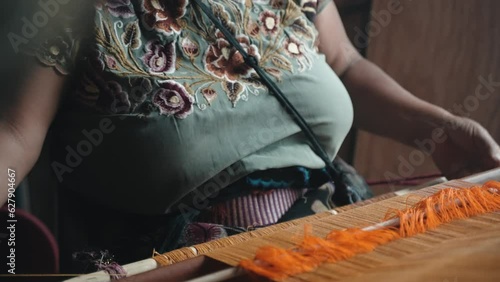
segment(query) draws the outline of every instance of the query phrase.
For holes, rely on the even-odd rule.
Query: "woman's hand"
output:
[[[448,122],[444,129],[447,138],[444,143],[437,145],[435,152],[432,155],[434,162],[444,175],[449,179],[459,178],[470,175],[477,172],[500,167],[500,147],[487,131],[487,130],[478,123],[470,119],[456,116],[453,116],[451,122]]]
[[[341,78],[351,97],[355,109],[354,124],[358,129],[362,129],[372,133],[393,139],[410,146],[415,146],[415,140],[421,140],[428,137],[436,127],[444,128],[447,139],[442,144],[437,144],[432,156],[436,164],[443,174],[450,179],[462,177],[477,172],[495,168],[500,166],[500,149],[498,145],[484,128],[476,122],[469,119],[456,116],[443,109],[431,104],[416,97],[402,87],[378,67],[360,56],[347,37],[337,10],[334,4],[330,3],[316,18],[315,23],[319,33],[319,49],[324,54],[329,65]]]

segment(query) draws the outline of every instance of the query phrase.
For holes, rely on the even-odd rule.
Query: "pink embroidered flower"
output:
[[[153,28],[164,32],[168,35],[175,33],[179,33],[181,29],[179,19],[184,16],[185,12],[186,12],[187,0],[143,0],[143,7],[146,12],[143,17],[144,22],[148,28],[153,29]]]
[[[225,78],[231,81],[236,81],[239,77],[248,75],[252,69],[245,63],[242,55],[225,39],[220,31],[216,32],[217,39],[215,43],[209,45],[208,49],[205,54],[204,61],[205,67],[207,71],[220,78]],[[245,35],[238,35],[236,38],[246,52],[251,55],[259,59],[260,57],[257,46],[251,44],[249,38]]]
[[[218,239],[223,238],[228,236],[226,230],[220,225],[205,223],[190,223],[185,227],[184,232],[184,237],[186,241],[186,245],[189,246],[207,242]]]
[[[142,59],[144,63],[148,68],[150,72],[157,73],[171,73],[175,71],[175,62],[176,58],[175,51],[175,46],[174,42],[169,43],[166,45],[162,45],[158,40],[154,40],[149,42],[146,46],[146,53]]]
[[[191,58],[198,56],[200,49],[198,44],[190,39],[191,38],[185,37],[187,38],[183,38],[181,42],[182,49],[185,54]]]
[[[116,17],[129,18],[135,15],[134,14],[132,7],[131,9],[131,4],[130,0],[99,0],[95,3],[98,9],[103,9],[101,8],[106,7],[110,13],[112,15]]]
[[[294,38],[290,37],[285,40],[283,44],[285,50],[288,55],[294,58],[300,58],[304,56],[304,47],[302,43],[298,40]]]
[[[261,22],[263,27],[263,31],[267,34],[271,35],[275,35],[277,33],[280,21],[277,15],[271,11],[265,11],[261,13],[259,18]]]
[[[173,115],[177,117],[182,119],[186,117],[193,112],[193,106],[194,100],[192,96],[187,92],[184,86],[172,80],[168,80],[159,84],[161,88],[154,94],[153,99],[153,103],[160,109],[160,113],[164,115]]]
[[[105,55],[106,66],[110,69],[114,70],[118,69],[118,64],[115,58],[114,57]]]

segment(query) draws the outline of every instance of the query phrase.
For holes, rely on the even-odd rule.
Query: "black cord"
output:
[[[259,67],[257,59],[246,52],[236,39],[224,26],[207,6],[199,0],[192,0],[209,18],[214,24],[224,35],[229,42],[242,56],[246,64],[253,68],[260,77],[262,81],[275,96],[280,103],[288,112],[303,132],[310,143],[309,144],[315,153],[322,159],[326,166],[328,172],[333,181],[337,184],[343,183],[344,175],[342,171],[332,162],[324,149],[319,142],[316,136],[305,120],[276,85],[263,70]],[[344,191],[339,191],[341,196],[346,196],[342,199],[337,199],[336,203],[343,204],[349,204],[353,202],[352,195],[353,191],[344,185],[336,185],[336,190],[346,190]]]

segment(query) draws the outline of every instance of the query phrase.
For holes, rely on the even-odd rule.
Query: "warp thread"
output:
[[[127,276],[127,272],[122,266],[115,262],[113,257],[108,250],[102,250],[98,251],[89,251],[75,252],[73,255],[73,259],[80,262],[88,267],[92,266],[96,268],[95,270],[100,271],[104,271],[109,274],[111,280],[117,280],[123,278]]]
[[[410,237],[456,219],[461,219],[500,210],[500,182],[490,181],[483,185],[465,189],[446,188],[420,201],[413,206],[404,210],[390,210],[384,220],[399,219],[399,225],[384,227],[374,230],[364,230],[360,228],[355,228],[344,230],[333,230],[324,239],[311,235],[311,226],[306,226],[304,238],[296,247],[287,249],[271,246],[266,246],[259,249],[253,260],[244,260],[240,262],[239,266],[247,270],[273,280],[281,280],[294,275],[312,271],[323,263],[331,263],[347,259],[355,255],[372,251],[378,246],[400,238]]]

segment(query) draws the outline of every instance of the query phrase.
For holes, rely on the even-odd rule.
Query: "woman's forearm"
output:
[[[350,94],[354,107],[354,125],[359,128],[379,135],[391,138],[411,146],[415,146],[415,139],[429,137],[434,128],[441,126],[452,120],[454,116],[445,110],[420,99],[411,94],[390,77],[377,66],[365,59],[361,59],[352,65],[342,74],[341,78]]]

